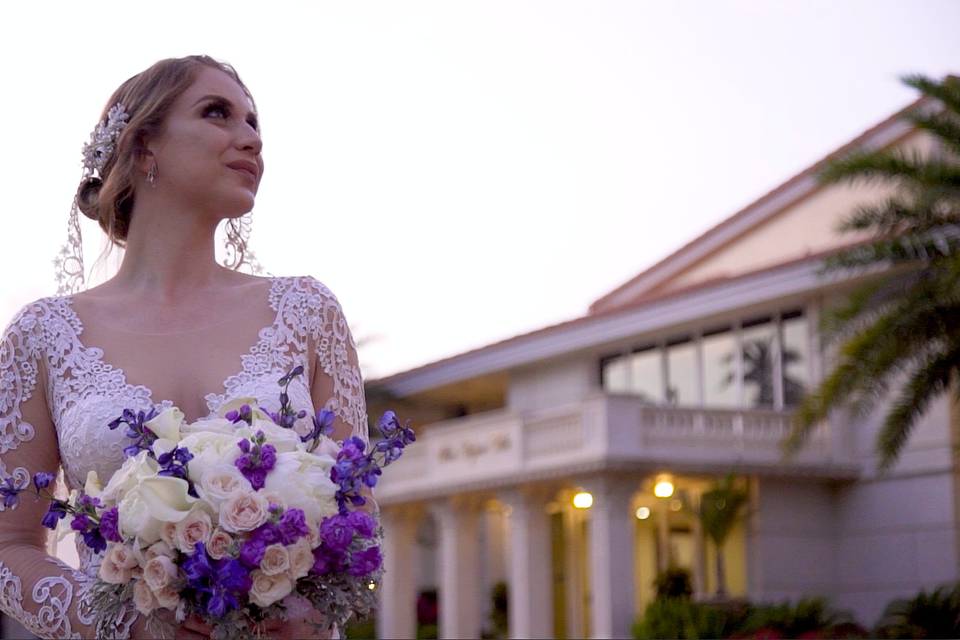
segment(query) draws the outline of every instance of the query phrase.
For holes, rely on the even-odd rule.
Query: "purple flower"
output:
[[[275,467],[277,458],[276,449],[273,445],[263,443],[264,436],[262,431],[258,431],[253,442],[247,439],[240,440],[237,444],[243,453],[234,463],[244,476],[251,484],[254,490],[258,490],[264,488],[267,473]]]
[[[46,513],[42,519],[42,525],[47,528],[54,529],[57,527],[59,521],[67,515],[67,508],[65,503],[56,499],[51,504]]]
[[[98,529],[93,528],[87,531],[86,531],[81,534],[86,545],[96,553],[104,551],[107,545],[105,540]]]
[[[109,423],[107,428],[114,430],[124,423],[128,426],[126,436],[136,441],[124,449],[124,453],[129,457],[136,456],[140,450],[148,450],[150,456],[153,456],[151,447],[158,437],[144,424],[152,419],[160,412],[154,407],[147,412],[142,411],[136,412],[126,408],[120,416]]]
[[[0,494],[3,498],[3,503],[5,508],[10,509],[15,508],[19,502],[19,493],[25,488],[18,486],[13,476],[8,476],[0,485]]]
[[[318,574],[337,573],[342,572],[345,567],[345,554],[341,551],[334,550],[323,543],[321,546],[315,549],[313,553],[315,560],[311,572]]]
[[[100,529],[101,533],[106,540],[112,542],[121,542],[122,539],[119,533],[118,524],[118,507],[114,507],[102,513],[100,520]]]
[[[301,538],[309,534],[309,528],[307,525],[304,512],[299,509],[293,508],[287,510],[281,517],[276,526],[281,542],[285,545],[289,545],[294,543]]]
[[[87,531],[90,528],[91,524],[89,517],[84,513],[77,513],[71,521],[71,527],[74,531],[83,532]]]
[[[324,544],[334,551],[340,552],[345,551],[352,541],[354,532],[354,529],[347,515],[338,514],[327,518],[323,520],[320,526],[320,536]]]
[[[348,573],[353,576],[358,577],[367,575],[375,571],[380,567],[382,560],[379,546],[372,546],[362,551],[356,552],[352,554]]]
[[[34,474],[33,481],[38,493],[42,489],[47,488],[55,478],[55,474],[47,472],[38,472]]]
[[[231,558],[212,560],[208,557],[203,543],[196,543],[194,552],[185,559],[182,566],[187,577],[187,592],[192,591],[196,602],[207,615],[213,618],[221,618],[227,613],[242,606],[240,601],[250,589],[251,579],[248,571],[238,560]]]
[[[250,538],[243,543],[240,552],[240,561],[246,566],[252,568],[257,568],[265,555],[265,550],[267,545],[263,539],[255,538]]]
[[[376,523],[373,517],[365,511],[351,511],[346,517],[349,524],[355,531],[363,537],[368,538],[372,537],[374,534]]]

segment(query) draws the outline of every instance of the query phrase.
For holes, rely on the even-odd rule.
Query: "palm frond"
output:
[[[930,133],[955,154],[960,155],[960,125],[955,116],[951,117],[944,114],[936,113],[931,114],[921,113],[914,113],[906,116],[918,129],[924,130]]]
[[[960,345],[954,344],[948,348],[930,357],[928,361],[915,371],[885,419],[877,439],[877,449],[880,456],[880,471],[888,470],[898,457],[917,421],[926,410],[931,400],[949,388],[951,377],[955,371],[960,370]]]
[[[891,183],[910,188],[921,188],[925,186],[936,185],[960,189],[960,172],[955,164],[926,157],[918,150],[914,149],[905,150],[897,148],[883,151],[871,150],[858,150],[830,162],[817,174],[821,184],[831,184],[840,182],[863,183],[867,184],[876,182]]]
[[[922,74],[908,74],[901,78],[903,83],[916,89],[926,96],[934,98],[943,103],[947,109],[960,115],[960,78],[948,77],[941,82],[932,79]]]

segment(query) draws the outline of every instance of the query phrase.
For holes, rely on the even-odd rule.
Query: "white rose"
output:
[[[251,573],[252,583],[250,591],[250,598],[253,603],[261,607],[266,607],[283,598],[292,592],[294,584],[286,574],[269,575],[260,570],[256,570]]]
[[[172,584],[177,579],[177,567],[171,559],[162,555],[158,555],[147,562],[143,569],[143,575],[142,580],[147,583],[151,590],[156,592]]]
[[[252,486],[235,465],[231,464],[222,464],[213,466],[202,471],[199,482],[196,486],[199,496],[212,507],[217,510],[226,499],[237,492],[252,491]]]
[[[225,530],[232,533],[254,530],[265,522],[269,514],[268,510],[269,506],[266,500],[259,492],[243,492],[232,495],[221,505],[219,517],[219,524]]]
[[[134,582],[133,595],[133,601],[138,612],[144,615],[149,615],[157,608],[158,602],[147,584],[142,579]]]
[[[126,584],[133,576],[133,570],[138,564],[136,558],[130,549],[122,544],[110,544],[100,566],[98,574],[101,579],[111,584]]]
[[[227,464],[232,465],[242,453],[237,444],[242,439],[250,437],[250,430],[244,426],[228,434],[210,431],[203,431],[191,433],[183,437],[179,446],[187,449],[194,456],[188,465],[188,477],[195,483],[199,483],[203,474],[207,469]]]
[[[255,420],[251,428],[252,433],[256,434],[257,431],[263,431],[266,439],[266,443],[273,445],[276,449],[278,453],[283,452],[289,452],[304,448],[299,435],[295,430],[282,427],[276,424],[271,420]]]
[[[321,436],[318,442],[318,446],[314,451],[315,454],[320,455],[326,455],[335,460],[341,448],[333,439],[326,436]]]
[[[282,544],[276,543],[266,547],[263,558],[260,564],[260,568],[266,575],[274,575],[286,572],[290,566],[290,560],[288,551]]]
[[[295,543],[287,548],[289,559],[289,564],[288,575],[295,581],[307,575],[314,565],[315,560],[309,539],[302,538]]]
[[[211,517],[202,507],[195,505],[188,515],[175,524],[175,540],[177,548],[184,553],[192,553],[197,543],[201,541],[204,545],[208,544],[213,527]]]
[[[268,492],[277,494],[282,497],[288,508],[298,508],[304,511],[307,520],[317,522],[337,512],[335,497],[337,486],[330,480],[329,473],[335,461],[328,456],[320,456],[302,451],[278,453],[276,467],[267,475],[264,489]]]
[[[140,451],[136,456],[126,459],[120,469],[112,475],[100,496],[101,500],[106,503],[117,504],[124,497],[125,493],[138,484],[141,479],[155,476],[158,470],[158,466],[155,460],[148,456],[148,451]]]

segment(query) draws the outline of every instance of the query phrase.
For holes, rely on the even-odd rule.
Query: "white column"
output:
[[[508,592],[509,598],[508,617],[510,638],[548,638],[553,636],[552,622],[551,542],[549,517],[546,511],[547,496],[543,493],[519,489],[503,492],[497,497],[510,508],[509,522],[510,554],[508,569]]]
[[[418,563],[416,539],[416,532],[418,521],[416,513],[400,508],[386,508],[381,511],[381,521],[384,531],[384,571],[383,582],[380,588],[380,609],[376,618],[379,638],[416,638],[416,568]]]
[[[469,501],[452,498],[429,505],[440,529],[439,570],[439,638],[479,638],[481,633],[481,601],[479,573],[478,516],[478,507]]]
[[[589,546],[591,593],[591,637],[596,638],[631,638],[630,630],[635,617],[634,550],[634,522],[630,509],[630,502],[633,492],[633,484],[629,480],[604,477],[597,477],[584,482],[585,487],[593,494],[593,505],[589,513]]]

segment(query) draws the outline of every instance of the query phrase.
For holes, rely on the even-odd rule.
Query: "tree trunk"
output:
[[[716,544],[716,576],[717,580],[716,591],[716,595],[717,599],[724,599],[727,595],[726,591],[725,576],[725,565],[722,544]]]

